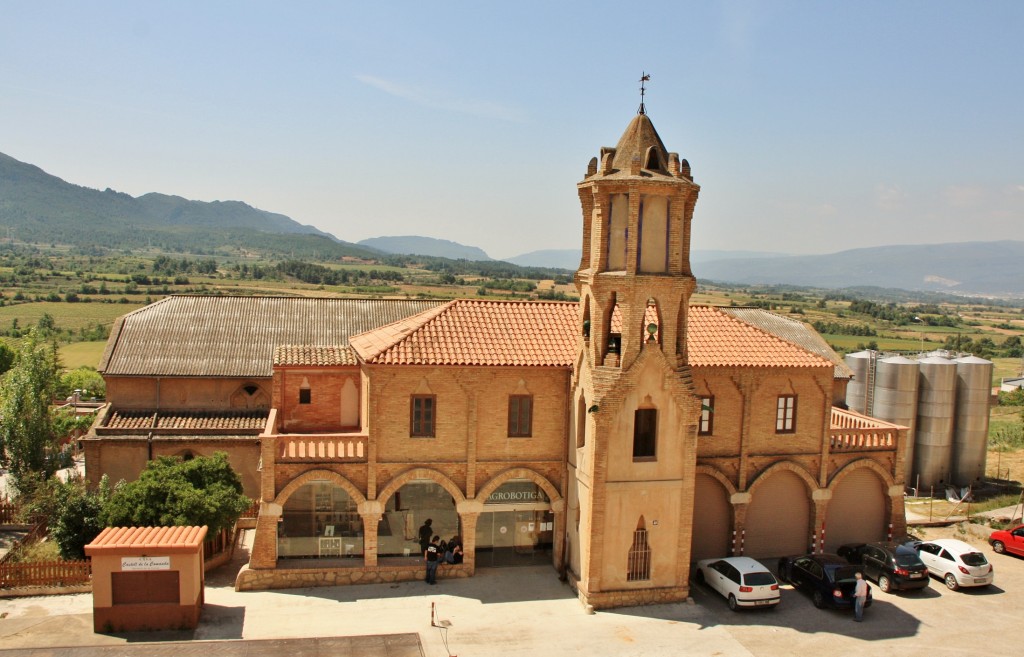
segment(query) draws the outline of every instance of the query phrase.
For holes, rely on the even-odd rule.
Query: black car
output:
[[[875,542],[877,543],[843,545],[838,551],[839,555],[846,558],[850,564],[862,565],[864,576],[876,581],[881,591],[921,589],[929,586],[928,569],[912,547],[891,542]]]
[[[778,563],[778,580],[793,584],[794,588],[803,590],[811,594],[814,605],[819,608],[828,606],[838,609],[854,608],[855,574],[863,568],[849,564],[845,559],[833,554],[817,554],[782,558]],[[869,585],[864,607],[870,606],[872,602],[871,589]]]

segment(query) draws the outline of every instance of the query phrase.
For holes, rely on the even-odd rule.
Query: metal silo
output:
[[[853,379],[847,384],[846,403],[848,408],[861,413],[866,413],[869,386],[872,384],[870,374],[875,353],[871,351],[862,351],[845,355],[844,361],[853,372]]]
[[[877,360],[874,382],[873,416],[886,421],[908,427],[905,462],[905,480],[913,486],[914,442],[915,428],[918,410],[919,362],[900,356],[893,356]]]
[[[956,359],[957,385],[955,426],[953,444],[952,472],[951,479],[957,484],[963,486],[979,483],[984,476],[987,452],[987,442],[989,423],[989,402],[991,395],[992,362],[978,357],[969,356]]]
[[[948,484],[950,480],[957,376],[957,364],[938,355],[919,360],[919,382],[917,423],[915,432],[914,463],[911,481],[923,490]]]

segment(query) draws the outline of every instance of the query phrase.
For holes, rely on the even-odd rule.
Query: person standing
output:
[[[418,531],[418,537],[421,553],[425,552],[429,543],[433,533],[432,526],[432,519],[428,517]]]
[[[426,569],[425,582],[431,585],[436,584],[436,574],[440,557],[440,552],[438,544],[439,536],[434,535],[424,552],[424,558]]]
[[[854,621],[861,622],[863,618],[863,612],[868,592],[868,585],[860,571],[855,574],[856,579],[854,593]]]

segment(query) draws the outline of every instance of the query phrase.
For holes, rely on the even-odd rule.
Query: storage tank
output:
[[[951,478],[956,485],[965,486],[980,483],[985,474],[990,403],[993,362],[974,356],[968,356],[955,359],[957,377],[956,414],[953,443],[952,473]]]
[[[847,384],[846,399],[847,407],[851,410],[866,414],[866,402],[868,397],[867,393],[869,384],[869,374],[875,353],[871,351],[861,351],[848,354],[844,357],[844,361],[853,372],[853,379]]]
[[[914,465],[909,483],[926,492],[931,487],[940,488],[950,481],[957,374],[957,363],[939,356],[930,356],[919,361],[918,411],[914,445]]]
[[[919,362],[902,356],[892,356],[877,360],[874,381],[873,416],[886,421],[908,427],[906,442],[904,467],[905,481],[913,485],[912,475],[914,462],[914,433],[918,410]]]

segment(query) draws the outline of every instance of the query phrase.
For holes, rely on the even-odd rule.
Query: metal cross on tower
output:
[[[642,115],[646,113],[645,108],[644,102],[645,90],[645,82],[650,81],[650,75],[645,72],[642,72],[642,76],[640,80],[641,84],[640,90],[641,92],[641,102],[638,110],[638,114]]]

